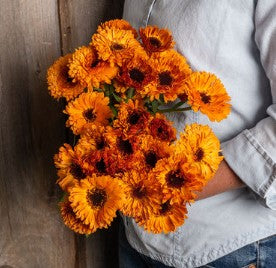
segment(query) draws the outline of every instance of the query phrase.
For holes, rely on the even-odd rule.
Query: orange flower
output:
[[[72,56],[72,54],[67,54],[66,56],[62,57],[61,57],[48,69],[47,74],[48,89],[49,89],[51,96],[57,99],[63,97],[68,101],[74,98],[84,91],[84,86],[79,83],[75,81],[70,77],[68,73],[69,69],[68,67],[68,63]]]
[[[187,218],[186,213],[187,215],[187,210],[185,205],[183,204],[171,204],[169,200],[167,201],[162,203],[158,213],[152,214],[151,215],[148,219],[140,219],[139,224],[143,226],[148,232],[152,232],[156,234],[160,233],[164,232],[163,233],[167,234],[167,233],[175,231],[178,227],[184,224],[184,220]]]
[[[119,107],[119,110],[117,119],[113,122],[113,126],[116,128],[120,128],[121,130],[125,135],[125,136],[129,136],[143,133],[145,130],[148,124],[150,116],[149,112],[148,112],[140,105],[138,101],[129,100],[128,103],[121,103]]]
[[[178,203],[180,204],[188,202],[193,202],[196,196],[195,192],[201,190],[203,186],[203,179],[197,174],[193,168],[191,168],[186,158],[184,153],[182,154],[172,155],[171,157],[160,160],[157,164],[154,170],[154,174],[161,184],[163,188],[164,200],[165,201],[169,199],[171,200],[171,203]]]
[[[139,58],[135,57],[135,58],[128,61],[123,64],[121,74],[119,78],[129,87],[134,87],[139,93],[139,89],[141,89],[146,85],[150,83],[154,79],[152,67],[147,63],[149,59],[145,58]]]
[[[151,64],[153,70],[155,70],[155,80],[152,82],[144,86],[145,87],[141,90],[141,94],[150,97],[150,100],[159,99],[160,95],[163,94],[165,102],[172,101],[176,100],[179,94],[181,94],[183,91],[185,80],[190,74],[192,72],[184,57],[180,55],[180,54],[173,50],[169,50],[165,52],[153,54],[150,64]]]
[[[139,217],[146,218],[150,217],[151,214],[158,211],[161,198],[160,193],[160,184],[155,180],[149,178],[145,172],[132,170],[128,172],[125,172],[122,178],[124,185],[124,190],[126,198],[121,210],[127,216],[139,218]]]
[[[131,31],[135,38],[137,38],[138,35],[136,30],[125,20],[121,19],[113,19],[115,20],[110,20],[103,23],[98,27],[97,32],[101,32],[101,31],[106,29],[107,28],[123,30],[126,30]]]
[[[70,62],[69,68],[69,72],[70,76],[74,78],[73,80],[74,82],[79,81],[83,85],[91,90],[93,89],[93,87],[99,88],[100,83],[105,83],[110,84],[112,79],[117,75],[118,69],[117,67],[111,67],[109,63],[98,60],[95,50],[91,46],[85,47],[87,46],[82,46],[73,53],[72,58],[69,62]]]
[[[220,155],[220,143],[218,139],[215,135],[212,130],[209,126],[205,126],[194,123],[185,127],[185,131],[175,145],[176,150],[180,153],[181,148],[185,148],[185,154],[191,166],[196,169],[198,173],[205,177],[206,182],[214,175],[218,168],[220,163],[223,159],[223,156]]]
[[[93,176],[81,181],[79,185],[77,185],[70,190],[69,200],[76,216],[78,218],[91,229],[91,232],[95,232],[99,228],[107,228],[111,223],[114,217],[116,217],[116,211],[121,208],[122,203],[124,196],[121,184],[117,179],[114,179],[109,176],[102,176],[98,177],[94,175]]]
[[[196,113],[199,109],[203,113],[207,115],[211,121],[220,121],[228,116],[230,112],[231,107],[230,103],[230,96],[228,95],[224,86],[219,79],[213,74],[208,73],[204,72],[195,72],[189,76],[185,82],[185,90],[188,97],[188,102]]]
[[[148,52],[161,52],[165,50],[167,50],[173,47],[174,45],[173,39],[171,34],[169,30],[165,29],[159,29],[158,27],[154,26],[148,26],[145,28],[140,28],[140,35],[145,48]]]
[[[54,160],[56,168],[58,168],[58,174],[59,178],[57,182],[61,188],[65,191],[66,191],[76,183],[77,183],[85,178],[86,178],[87,170],[84,169],[83,162],[83,156],[82,151],[77,149],[77,148],[73,150],[73,148],[68,144],[64,144],[63,146],[59,148],[59,153],[54,156]]]
[[[81,234],[87,234],[87,235],[92,233],[92,231],[89,226],[89,225],[84,224],[79,218],[77,218],[67,198],[65,201],[60,203],[59,205],[60,207],[61,215],[66,226],[68,227],[75,232]]]
[[[100,59],[110,62],[111,66],[117,65],[122,66],[123,62],[130,59],[135,55],[138,56],[138,55],[145,56],[145,52],[138,41],[134,37],[131,31],[122,30],[110,28],[105,28],[92,36],[92,44],[96,49],[98,53]]]
[[[108,106],[109,102],[109,98],[105,97],[103,93],[93,92],[85,93],[81,94],[78,98],[68,104],[63,112],[69,115],[69,117],[66,123],[66,126],[71,128],[74,134],[77,135],[85,132],[89,128],[96,126],[105,126],[109,124],[108,119],[112,117],[112,112]]]
[[[174,141],[176,138],[176,131],[174,127],[172,126],[172,122],[168,121],[165,116],[164,116],[160,114],[156,114],[154,119],[152,120],[151,121],[149,125],[150,133],[154,138],[157,138],[163,141],[170,142]]]

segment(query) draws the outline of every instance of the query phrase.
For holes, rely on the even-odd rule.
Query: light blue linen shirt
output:
[[[229,165],[248,187],[223,193],[197,202],[191,205],[188,210],[188,218],[183,226],[173,233],[156,235],[147,233],[131,219],[125,218],[126,233],[129,243],[139,252],[168,265],[176,267],[195,267],[203,265],[248,244],[276,233],[276,97],[276,0],[131,0],[125,0],[124,18],[137,28],[144,27],[148,24],[168,28],[172,31],[176,44],[176,49],[187,58],[193,70],[203,70],[215,73],[221,79],[232,99],[232,112],[227,119],[219,123],[210,122],[207,117],[199,113],[190,112],[170,115],[178,130],[182,131],[185,124],[194,122],[210,125],[221,141],[224,156]]]

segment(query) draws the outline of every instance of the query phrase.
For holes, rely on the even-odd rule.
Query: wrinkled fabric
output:
[[[225,159],[235,172],[248,187],[223,193],[194,203],[188,209],[188,219],[175,233],[154,235],[146,232],[131,219],[124,218],[127,238],[130,244],[138,251],[143,254],[170,266],[179,267],[195,267],[204,265],[248,244],[272,235],[276,233],[276,104],[276,0],[157,0],[125,0],[124,17],[136,28],[154,25],[170,29],[176,42],[175,48],[186,57],[193,70],[203,70],[214,73],[221,79],[231,97],[232,110],[228,118],[218,123],[209,121],[204,114],[189,112],[169,115],[169,119],[173,120],[178,131],[182,131],[185,125],[194,122],[210,125],[222,143],[222,148]]]

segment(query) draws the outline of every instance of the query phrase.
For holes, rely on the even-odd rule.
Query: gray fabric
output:
[[[173,114],[169,116],[180,132],[187,123],[195,122],[210,125],[222,143],[223,153],[227,162],[241,179],[247,184],[247,188],[226,192],[194,203],[189,209],[188,219],[185,224],[174,233],[154,235],[146,232],[131,219],[125,218],[126,234],[131,245],[140,252],[166,264],[177,267],[196,267],[212,261],[250,243],[276,233],[276,167],[275,163],[276,159],[276,65],[276,0],[270,0],[157,0],[153,1],[141,0],[125,0],[124,18],[137,28],[152,25],[169,28],[172,32],[176,43],[176,49],[186,57],[194,70],[203,70],[211,72],[220,77],[232,99],[232,112],[228,118],[219,123],[210,122],[206,116],[198,113]]]

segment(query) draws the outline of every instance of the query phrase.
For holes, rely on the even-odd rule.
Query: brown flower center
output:
[[[83,113],[84,118],[88,121],[91,122],[92,122],[96,119],[96,115],[94,113],[92,108],[88,108],[90,109],[85,110]]]
[[[154,168],[158,160],[158,158],[155,152],[153,151],[149,151],[151,152],[146,153],[145,158],[147,164],[152,168]]]
[[[188,95],[185,93],[179,95],[179,99],[183,102],[186,102],[188,99]]]
[[[102,136],[101,138],[97,139],[96,142],[96,146],[97,150],[102,150],[105,146],[106,145],[104,140]]]
[[[133,149],[131,144],[129,140],[124,140],[121,138],[120,137],[117,143],[119,150],[123,153],[127,154],[131,154],[133,153]]]
[[[87,195],[89,203],[94,207],[100,208],[103,207],[103,206],[107,200],[107,195],[105,190],[96,188],[95,190],[89,191]]]
[[[198,148],[195,154],[196,157],[196,161],[201,161],[202,160],[204,156],[204,152],[202,148]]]
[[[136,68],[134,68],[130,70],[129,73],[130,78],[135,81],[139,83],[140,83],[144,80],[145,76],[143,72]]]
[[[99,171],[97,172],[104,173],[106,172],[106,167],[103,157],[100,161],[96,162],[95,167],[96,165],[96,169]]]
[[[180,171],[181,170],[176,170],[178,171],[172,171],[167,174],[166,179],[168,186],[174,188],[180,188],[184,185],[185,181],[185,176],[184,178]]]
[[[132,125],[133,125],[137,124],[141,116],[141,114],[139,112],[135,111],[131,113],[128,118],[128,122]]]
[[[171,208],[171,206],[168,200],[167,202],[166,202],[161,205],[160,214],[164,214],[163,215],[167,213]]]
[[[90,66],[92,68],[96,67],[100,61],[97,59],[93,61]]]
[[[205,94],[206,93],[202,93],[200,94],[202,102],[206,104],[210,103],[211,97]]]
[[[158,74],[159,78],[159,81],[160,85],[165,86],[170,86],[172,83],[173,79],[170,74],[171,73],[167,71],[163,71],[165,72],[162,72]]]
[[[74,178],[78,179],[79,180],[84,179],[86,176],[82,169],[80,165],[76,163],[72,163],[70,167],[70,172]]]
[[[134,197],[138,198],[139,199],[140,199],[146,196],[147,192],[145,188],[141,186],[138,186],[134,188],[132,193]]]
[[[160,48],[162,44],[161,42],[158,38],[154,37],[149,37],[149,39],[148,39],[151,45],[156,48]]]
[[[123,45],[117,43],[113,43],[115,44],[112,44],[111,49],[114,50],[122,50],[124,48]]]
[[[69,71],[69,69],[66,65],[62,70],[62,74],[66,82],[72,86],[76,84],[76,83],[73,82],[73,78],[70,77],[68,73]]]

